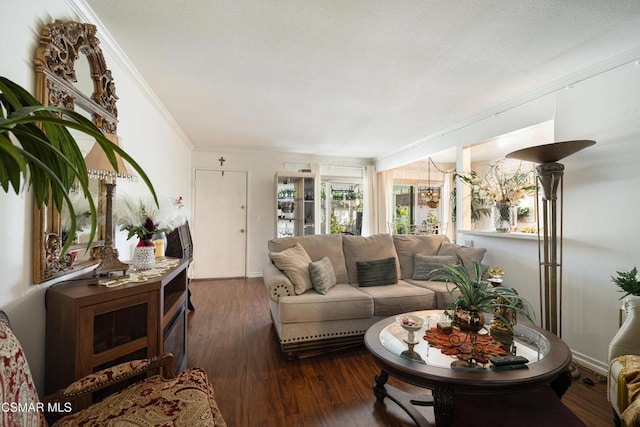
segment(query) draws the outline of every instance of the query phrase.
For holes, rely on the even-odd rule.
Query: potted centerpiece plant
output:
[[[5,193],[11,190],[18,194],[26,187],[31,188],[38,206],[42,206],[52,202],[60,212],[66,205],[69,214],[68,234],[75,237],[77,226],[76,214],[73,201],[69,197],[71,188],[77,183],[78,187],[87,200],[90,223],[88,245],[94,240],[97,223],[97,211],[88,186],[89,179],[84,158],[77,143],[68,130],[74,129],[95,138],[114,168],[118,170],[116,153],[132,166],[150,190],[153,198],[157,202],[155,191],[148,177],[139,165],[123,150],[107,138],[94,123],[72,110],[65,108],[44,106],[25,89],[8,79],[0,76],[0,186]],[[61,254],[66,252],[74,239],[69,237],[63,246]]]
[[[476,262],[472,263],[473,268],[471,272],[466,268],[460,256],[458,256],[458,265],[444,265],[434,272],[434,279],[447,282],[449,291],[452,296],[451,308],[445,312],[460,330],[473,333],[477,332],[484,327],[484,313],[490,313],[510,330],[514,324],[517,314],[523,314],[528,320],[532,321],[530,304],[510,288],[501,286],[495,287],[482,278],[482,267]]]

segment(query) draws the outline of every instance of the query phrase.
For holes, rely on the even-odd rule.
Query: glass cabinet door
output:
[[[316,230],[316,203],[315,178],[312,173],[282,172],[276,173],[276,218],[275,237],[285,237],[311,235],[315,234]]]

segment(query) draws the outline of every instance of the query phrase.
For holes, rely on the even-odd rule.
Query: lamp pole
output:
[[[543,319],[542,327],[561,338],[562,305],[562,184],[564,173],[564,166],[556,162],[596,143],[591,140],[573,140],[530,147],[507,154],[506,158],[511,158],[538,163],[536,170],[536,180],[537,194],[541,195],[542,203],[542,235],[540,231],[540,221],[538,217],[538,247],[539,269],[540,303],[541,315]],[[560,186],[560,198],[558,198],[558,190]],[[558,210],[558,201],[560,206]]]

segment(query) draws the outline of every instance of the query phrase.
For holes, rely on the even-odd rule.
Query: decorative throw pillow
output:
[[[383,259],[368,261],[360,261],[356,263],[356,266],[359,286],[365,287],[370,286],[378,286],[398,283],[398,279],[396,265],[396,258],[392,257]]]
[[[396,258],[396,270],[399,274],[400,265],[397,259],[397,254],[392,236],[388,234],[377,234],[369,236],[343,235],[343,248],[345,257],[349,283],[352,284],[358,283],[357,262],[361,262],[384,259],[391,257]]]
[[[412,279],[417,280],[433,280],[434,275],[432,273],[436,270],[441,268],[443,264],[450,265],[456,265],[458,261],[456,255],[440,256],[434,255],[432,256],[419,254],[415,254],[414,257],[413,274]]]
[[[414,254],[433,255],[437,255],[440,247],[443,242],[449,242],[448,236],[440,234],[422,235],[402,234],[396,234],[392,236],[399,261],[402,279],[409,279],[413,277],[414,259]]]
[[[313,287],[318,293],[325,295],[329,289],[336,285],[336,276],[330,260],[326,255],[319,260],[309,264],[309,273]]]
[[[294,287],[294,292],[299,295],[313,288],[309,272],[309,265],[312,261],[300,243],[296,243],[296,245],[281,252],[270,252],[269,257],[278,269],[280,269],[291,281]]]
[[[444,242],[443,242],[437,255],[451,255],[455,256],[458,255],[462,258],[464,267],[468,270],[470,274],[473,274],[473,262],[481,263],[487,249],[482,248],[470,247]]]

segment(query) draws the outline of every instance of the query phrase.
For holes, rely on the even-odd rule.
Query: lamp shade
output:
[[[118,178],[131,179],[135,177],[128,170],[124,162],[119,154],[115,153],[118,167],[117,172],[114,168],[99,144],[95,143],[90,151],[85,158],[85,162],[89,176],[93,178],[102,179],[112,181]],[[119,136],[108,134],[105,136],[114,143],[119,146]]]
[[[537,163],[547,163],[556,162],[596,143],[592,140],[572,140],[530,147],[515,151],[506,155],[507,158],[510,158]]]
[[[116,157],[117,171],[112,165],[105,154],[100,145],[96,142],[86,157],[85,161],[89,177],[104,180],[105,193],[105,237],[104,244],[100,250],[100,263],[94,271],[94,275],[97,277],[108,275],[112,272],[121,271],[125,274],[130,265],[121,262],[118,258],[118,253],[117,249],[113,247],[113,224],[112,219],[113,213],[112,203],[116,185],[116,178],[133,179],[134,175],[130,174],[126,167],[124,162],[118,154],[114,153]],[[119,140],[118,136],[111,134],[107,134],[106,136],[110,141],[119,146]]]

